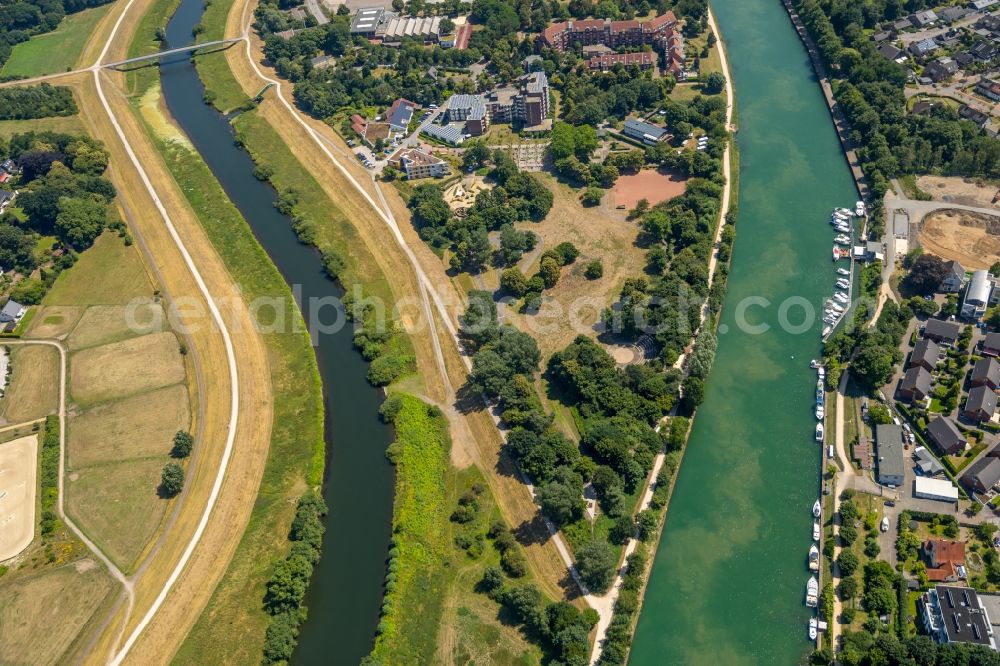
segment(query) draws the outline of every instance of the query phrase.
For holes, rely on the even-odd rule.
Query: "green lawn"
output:
[[[73,134],[82,134],[86,133],[78,115],[61,117],[51,117],[28,120],[0,120],[0,137],[6,138],[18,133],[22,133],[30,131],[49,131]]]
[[[10,57],[0,72],[3,76],[39,76],[73,69],[86,43],[100,20],[112,5],[108,4],[67,15],[60,23],[55,31],[34,36],[29,40],[15,46]]]
[[[91,248],[81,254],[73,267],[61,273],[43,300],[43,305],[111,305],[126,304],[135,297],[152,298],[153,289],[138,252],[135,246],[127,246],[114,232],[106,232],[99,237]]]
[[[207,94],[213,105],[222,112],[227,113],[246,103],[248,99],[246,94],[228,67],[225,52],[220,51],[195,57],[196,67],[200,77],[206,86]],[[198,38],[204,41],[209,41],[224,38],[226,19],[232,4],[232,0],[217,0],[207,4],[201,22],[204,29]],[[243,49],[244,45],[239,42],[230,48]]]

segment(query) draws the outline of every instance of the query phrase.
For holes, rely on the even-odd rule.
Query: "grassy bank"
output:
[[[220,111],[227,113],[247,103],[247,96],[229,68],[225,54],[221,52],[199,56],[195,58],[197,70],[206,87],[206,98]],[[215,40],[224,38],[226,21],[234,0],[207,0],[204,14],[200,23],[202,30],[199,39],[205,41]],[[230,48],[243,50],[245,47],[244,43],[238,43]]]
[[[56,73],[73,69],[84,47],[100,20],[112,5],[109,4],[88,9],[65,16],[54,31],[33,36],[27,41],[16,45],[0,73],[4,76],[19,76],[30,77]]]

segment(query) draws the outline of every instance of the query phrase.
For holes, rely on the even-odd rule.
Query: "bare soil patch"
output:
[[[181,382],[185,376],[185,368],[177,339],[171,332],[163,332],[82,350],[72,355],[70,363],[70,389],[74,400],[82,406],[115,399]]]
[[[55,413],[58,405],[58,382],[59,370],[58,351],[52,346],[29,346],[11,345],[12,374],[5,395],[0,401],[0,412],[7,423],[18,423],[43,417]]]
[[[38,436],[31,435],[0,445],[0,562],[9,559],[18,554],[31,543],[34,533],[34,525]]]
[[[187,389],[184,383],[136,395],[119,401],[98,406],[70,418],[68,426],[68,467],[73,470],[96,464],[134,458],[165,455],[171,450],[173,436],[178,430],[190,428],[190,403]]]
[[[68,662],[67,655],[76,637],[102,607],[103,603],[115,589],[110,578],[99,566],[81,572],[72,563],[58,568],[47,569],[33,575],[21,577],[5,583],[0,589],[0,626],[4,638],[0,642],[0,664],[35,664],[44,665]]]
[[[995,208],[1000,210],[1000,204],[993,204],[992,199],[998,190],[996,185],[959,177],[922,176],[917,179],[917,186],[935,200],[948,202],[977,207]]]
[[[927,215],[923,220],[918,238],[920,243],[927,251],[947,259],[959,261],[965,269],[987,269],[1000,258],[1000,218],[981,214],[954,210],[943,210]]]
[[[66,484],[66,510],[80,525],[82,529],[98,542],[112,560],[125,571],[129,571],[155,533],[170,501],[158,497],[157,490],[162,468],[169,458],[165,455],[142,459],[133,459],[92,466],[77,470],[78,477]]]
[[[128,306],[119,305],[93,306],[87,309],[67,340],[68,347],[73,350],[119,341],[132,337],[160,332],[166,329],[164,311],[160,304],[151,302]]]
[[[651,206],[674,198],[684,193],[686,186],[686,180],[679,174],[673,171],[662,169],[643,169],[636,173],[621,175],[612,189],[612,193],[615,205],[631,210],[635,207],[639,200],[646,199]]]
[[[70,333],[83,314],[85,308],[74,306],[43,306],[31,322],[26,337],[38,338],[63,339]]]

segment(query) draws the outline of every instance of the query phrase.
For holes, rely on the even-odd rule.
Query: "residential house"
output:
[[[0,213],[3,213],[6,209],[16,198],[18,192],[14,191],[4,190],[0,189]]]
[[[931,389],[932,378],[929,372],[921,366],[917,366],[907,370],[902,379],[899,389],[899,394],[901,399],[911,402],[921,402],[926,399],[930,393]]]
[[[903,482],[905,471],[903,451],[903,429],[899,426],[892,424],[877,424],[875,429],[878,459],[877,479],[880,484],[894,486],[900,486]]]
[[[947,24],[951,24],[964,18],[973,12],[973,10],[967,7],[955,6],[942,10],[938,15],[939,20]]]
[[[489,116],[486,105],[482,96],[465,94],[456,94],[451,97],[447,104],[447,122],[465,122],[465,130],[467,134],[474,136],[482,135],[489,127]]]
[[[925,560],[928,579],[933,582],[954,582],[965,578],[965,543],[961,541],[931,538],[922,544],[923,556]]]
[[[971,464],[962,476],[961,481],[976,492],[985,493],[995,486],[1000,480],[1000,458],[987,456]]]
[[[947,321],[936,319],[928,319],[924,327],[923,337],[933,340],[941,345],[948,346],[953,346],[957,341],[961,333],[961,326],[957,322]]]
[[[11,299],[10,298],[1,310],[0,308],[0,323],[8,323],[20,321],[27,309],[26,307]]]
[[[941,57],[928,64],[924,69],[923,76],[930,78],[935,83],[949,79],[959,70],[958,65],[954,60],[949,57]]]
[[[937,106],[935,103],[925,100],[919,100],[912,105],[911,114],[916,115],[927,115]]]
[[[983,317],[988,306],[995,287],[995,278],[986,271],[981,269],[973,272],[972,276],[967,287],[965,296],[962,303],[961,314],[963,318],[978,321]]]
[[[909,44],[908,51],[914,56],[918,58],[922,58],[936,50],[938,48],[938,44],[933,39],[926,38]]]
[[[21,171],[13,160],[8,158],[4,160],[0,163],[0,167],[4,170],[13,174]]]
[[[972,65],[975,60],[974,56],[970,53],[965,51],[959,51],[953,54],[953,57],[961,68],[965,69]]]
[[[996,54],[996,47],[991,41],[985,40],[979,40],[969,50],[969,54],[973,57],[981,61],[988,61],[994,58]]]
[[[907,368],[920,366],[932,372],[936,367],[939,361],[940,355],[940,347],[932,340],[925,338],[920,340],[916,343],[908,361]]]
[[[971,0],[968,4],[969,8],[976,11],[982,11],[988,9],[993,6],[996,5],[999,0]]]
[[[990,80],[983,76],[977,83],[974,91],[994,101],[1000,101],[1000,83]]]
[[[487,94],[485,104],[490,121],[508,123],[521,122],[528,127],[540,126],[547,121],[549,112],[549,85],[545,73],[541,71],[534,71],[520,78],[516,87],[507,87],[494,89]]]
[[[388,109],[386,113],[386,120],[393,131],[404,133],[406,132],[415,111],[421,106],[404,98],[397,98]]]
[[[905,57],[905,52],[890,43],[884,43],[877,49],[880,55],[890,61],[896,61]]]
[[[943,453],[947,455],[955,455],[964,452],[969,446],[966,438],[949,417],[938,415],[927,424],[927,431],[929,435]]]
[[[934,24],[938,19],[937,14],[932,10],[925,10],[923,11],[917,12],[909,16],[909,20],[914,27],[921,28],[927,27]]]
[[[896,20],[892,25],[893,31],[897,32],[902,32],[910,29],[913,27],[911,22],[907,18]]]
[[[993,389],[986,386],[978,386],[971,389],[962,413],[965,418],[978,422],[988,422],[993,416],[996,409],[997,397]]]
[[[310,59],[310,66],[314,69],[323,69],[332,66],[336,63],[336,59],[333,56],[323,55]]]
[[[889,41],[895,38],[895,33],[890,30],[884,30],[879,32],[872,35],[872,40],[878,44],[884,42]]]
[[[962,104],[959,108],[959,113],[960,117],[970,121],[983,129],[990,121],[990,116],[987,114],[977,110],[966,104]]]
[[[414,180],[432,177],[444,177],[450,173],[446,162],[428,153],[416,148],[403,148],[398,150],[388,158],[388,164],[401,171],[405,172],[408,180]]]
[[[943,293],[957,293],[960,291],[965,279],[965,268],[957,261],[952,260],[945,264],[947,272],[939,287],[939,291]]]
[[[1000,365],[994,357],[982,357],[974,366],[970,378],[971,385],[975,387],[984,386],[994,391],[1000,388]]]
[[[976,591],[970,588],[951,585],[938,585],[921,596],[918,604],[919,610],[924,626],[933,639],[939,643],[971,643],[985,646],[993,650],[998,649],[990,619],[986,610],[981,604]]]
[[[995,357],[1000,356],[1000,333],[996,332],[991,332],[986,335],[982,344],[982,351],[983,355]]]
[[[600,44],[615,49],[619,47],[632,47],[648,44],[663,46],[677,25],[677,18],[671,10],[644,23],[634,20],[613,21],[608,19],[574,20],[550,25],[541,35],[541,40],[544,45],[559,51],[564,51],[571,47]]]
[[[914,460],[919,471],[924,477],[930,477],[943,472],[944,468],[932,454],[924,447],[919,446],[914,449]]]
[[[624,127],[622,133],[625,136],[642,142],[648,145],[654,145],[667,139],[670,135],[666,129],[638,120],[630,119],[625,121]]]

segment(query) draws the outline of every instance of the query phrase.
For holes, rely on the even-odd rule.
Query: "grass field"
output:
[[[82,630],[99,612],[114,592],[113,582],[107,574],[91,560],[82,560],[75,563],[44,570],[34,574],[22,576],[0,585],[0,626],[3,636],[0,646],[0,664],[36,664],[40,665],[68,663],[68,653]]]
[[[133,307],[117,305],[103,306],[90,306],[84,313],[67,339],[67,345],[71,351],[125,340],[131,337],[140,336],[162,331],[168,328],[162,306],[156,302]]]
[[[136,395],[122,400],[101,405],[72,416],[68,427],[67,463],[68,469],[77,469],[91,465],[126,459],[165,455],[170,449],[173,433],[190,427],[190,399],[186,387],[182,384]]]
[[[178,383],[184,379],[185,369],[177,337],[171,332],[162,332],[90,348],[74,353],[71,357],[70,366],[69,391],[74,402],[81,406],[112,400]]]
[[[14,134],[32,131],[50,131],[66,133],[83,133],[83,126],[78,116],[66,116],[64,117],[51,117],[29,120],[0,120],[0,137],[7,138]]]
[[[169,503],[158,496],[157,491],[161,470],[169,458],[165,453],[159,456],[129,459],[68,471],[65,489],[67,511],[86,534],[97,541],[106,554],[124,571],[131,571],[138,557],[156,532]]]
[[[134,246],[128,246],[115,234],[106,232],[98,238],[92,247],[80,255],[79,259],[71,269],[61,273],[43,300],[43,305],[71,305],[126,304],[134,298],[153,298],[153,288],[141,258]]]
[[[112,3],[67,15],[54,31],[34,36],[26,42],[16,45],[0,73],[4,76],[39,76],[73,69],[87,41],[99,21],[110,8]]]
[[[205,84],[212,104],[222,112],[227,113],[246,103],[249,98],[231,72],[224,52],[217,52],[196,57],[195,62],[200,77]],[[208,4],[200,22],[204,30],[199,37],[206,41],[225,38],[225,26],[232,3],[219,0]],[[244,44],[238,43],[230,48],[243,50]]]
[[[26,332],[26,337],[33,338],[52,338],[63,339],[71,332],[85,312],[85,307],[77,306],[40,306],[38,313],[32,321]]]
[[[59,357],[57,349],[47,346],[11,346],[11,359],[13,368],[9,384],[4,396],[0,401],[0,412],[7,423],[18,423],[39,418],[55,412],[58,406]]]

